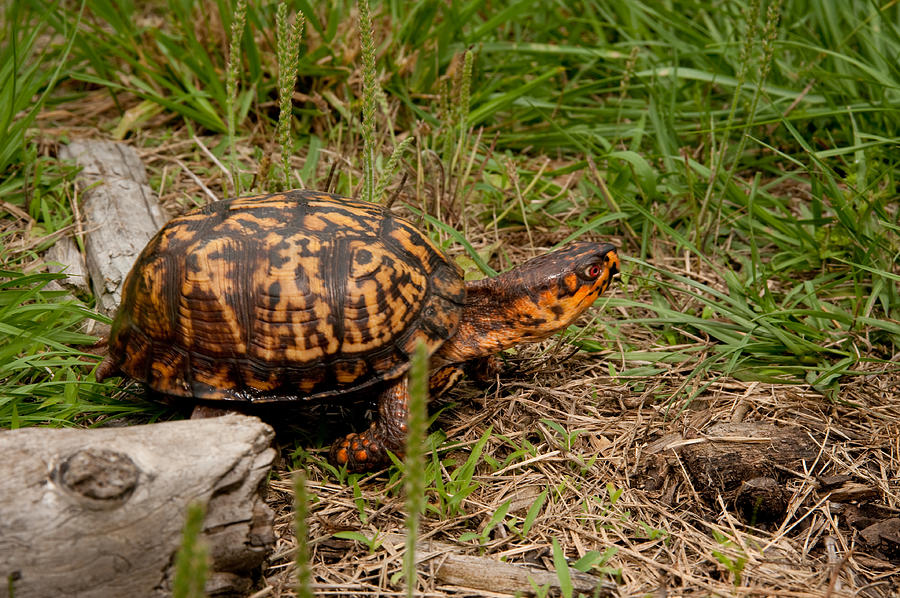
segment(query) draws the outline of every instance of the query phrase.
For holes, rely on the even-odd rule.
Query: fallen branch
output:
[[[66,596],[117,598],[170,596],[174,562],[187,505],[198,500],[207,507],[203,536],[209,547],[211,562],[207,592],[211,595],[249,591],[251,572],[260,566],[274,542],[273,515],[264,502],[261,490],[276,452],[270,447],[273,430],[256,418],[236,414],[212,419],[180,421],[124,428],[84,429],[29,428],[0,433],[0,550],[0,596],[6,596],[10,585],[16,598]]]
[[[140,159],[131,147],[124,144],[98,140],[74,140],[67,146],[61,146],[59,154],[61,158],[74,160],[82,169],[77,178],[79,189],[83,190],[83,208],[86,260],[96,299],[97,309],[111,315],[120,302],[122,284],[140,252],[151,238],[165,223],[168,219],[160,207],[157,196],[149,186],[146,171]]]
[[[515,595],[534,595],[534,587],[541,588],[546,586],[559,592],[560,584],[557,572],[535,567],[506,563],[491,558],[458,554],[458,546],[426,539],[417,545],[417,564],[428,567],[438,582],[463,588]],[[617,594],[616,585],[598,577],[569,568],[568,572],[573,590],[592,596],[613,596]],[[388,533],[384,540],[384,545],[394,545],[399,552],[405,545],[405,535],[396,533]]]

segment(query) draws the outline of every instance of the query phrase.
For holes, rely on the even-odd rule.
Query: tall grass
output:
[[[41,39],[49,33],[48,16],[24,3],[6,3],[2,9],[0,25],[0,199],[7,205],[0,205],[0,215],[5,215],[18,208],[17,218],[24,212],[31,218],[31,238],[16,244],[16,232],[0,226],[0,267],[6,267],[20,261],[32,261],[34,252],[45,250],[50,243],[39,240],[41,233],[53,233],[71,224],[71,212],[61,192],[71,173],[40,153],[33,142],[37,135],[33,129],[40,113],[51,102],[58,103],[53,94],[60,81],[69,76],[68,59],[86,3],[81,3],[72,14],[72,21],[61,29],[58,45],[49,46]]]
[[[363,78],[362,111],[362,128],[361,132],[363,141],[362,161],[363,183],[361,195],[364,200],[371,202],[376,201],[375,192],[375,114],[378,90],[376,84],[375,46],[368,0],[359,0],[358,6]]]
[[[295,558],[296,578],[296,595],[300,598],[312,598],[314,594],[311,588],[311,573],[308,535],[309,531],[307,520],[309,509],[309,500],[306,485],[306,473],[301,469],[295,472],[293,479],[295,536],[297,545]]]
[[[47,17],[17,2],[5,4],[3,11],[3,25],[0,31],[0,106],[0,173],[5,179],[10,170],[26,163],[26,132],[31,127],[60,78],[64,75],[67,58],[75,39],[75,33],[80,23],[85,3],[81,3],[77,12],[73,12],[73,19],[60,31],[64,37],[54,64],[47,58],[55,52],[39,41],[40,36],[46,34]]]
[[[897,208],[900,76],[900,4],[861,1],[725,2],[713,10],[700,0],[675,3],[584,0],[562,6],[544,1],[485,7],[477,3],[386,3],[361,7],[359,25],[348,18],[355,4],[349,0],[320,5],[288,3],[307,16],[308,50],[297,60],[298,89],[318,102],[293,106],[295,146],[307,162],[303,180],[313,180],[324,149],[364,149],[356,171],[339,172],[336,191],[350,194],[362,179],[364,196],[380,202],[399,168],[413,173],[416,198],[437,219],[435,226],[445,243],[465,241],[464,233],[541,229],[560,239],[591,235],[620,239],[632,264],[628,277],[633,295],[608,302],[624,319],[606,318],[606,333],[619,334],[616,346],[602,337],[581,339],[585,348],[614,349],[629,370],[642,371],[641,347],[624,336],[637,327],[655,348],[654,358],[696,363],[698,376],[723,375],[809,382],[831,394],[845,377],[882,367],[898,348],[900,224]],[[121,103],[131,95],[154,103],[187,127],[213,132],[228,131],[223,115],[234,115],[235,135],[250,136],[258,121],[275,128],[264,108],[278,97],[274,6],[249,5],[244,36],[232,32],[232,46],[240,45],[240,90],[232,94],[222,82],[228,64],[212,28],[197,27],[198,16],[228,32],[236,20],[231,2],[166,4],[172,18],[162,23],[139,19],[138,8],[88,0],[80,23],[76,11],[37,0],[29,0],[59,32],[75,35],[75,43],[47,46],[47,57],[69,65],[61,73],[70,89],[102,85]],[[382,166],[380,139],[397,139],[393,157]],[[464,245],[484,271],[491,270],[476,246]]]
[[[226,70],[226,111],[228,130],[228,145],[230,161],[231,180],[233,195],[238,196],[243,192],[238,164],[238,153],[236,145],[236,131],[238,87],[241,70],[241,54],[240,49],[246,23],[246,14],[247,6],[245,0],[237,0],[234,16],[231,26],[228,59]]]
[[[296,13],[293,27],[289,26],[287,16],[288,5],[284,2],[279,5],[277,16],[278,44],[278,79],[279,113],[276,133],[281,152],[282,179],[281,184],[283,189],[291,189],[291,170],[290,161],[294,146],[292,135],[293,108],[293,94],[297,76],[297,70],[300,46],[305,22],[304,14],[300,11]]]
[[[406,586],[406,597],[413,598],[417,585],[416,550],[421,517],[425,509],[425,442],[427,437],[428,417],[427,405],[428,397],[429,360],[427,348],[421,341],[417,346],[413,355],[409,375],[409,413],[407,427],[406,450],[404,461],[404,487],[406,498],[406,542],[403,563],[403,573]]]
[[[202,537],[202,533],[206,510],[203,504],[197,501],[188,506],[180,545],[175,558],[175,571],[172,586],[172,598],[206,598],[205,585],[209,571],[209,549]]]
[[[163,412],[157,405],[116,401],[109,388],[86,380],[86,375],[97,362],[98,358],[86,350],[98,340],[80,330],[88,319],[109,322],[71,299],[62,291],[49,291],[45,288],[51,281],[63,278],[61,274],[27,274],[0,270],[0,428],[14,428],[43,424],[60,425],[89,424],[95,421],[137,413],[156,418]]]

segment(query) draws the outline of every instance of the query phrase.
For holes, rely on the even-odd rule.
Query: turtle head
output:
[[[532,259],[494,279],[499,292],[507,298],[506,304],[512,306],[512,314],[518,317],[518,325],[522,333],[522,341],[540,340],[568,326],[593,304],[598,297],[607,290],[620,268],[619,258],[614,245],[589,242],[574,242],[552,252]]]
[[[494,354],[522,342],[531,342],[541,340],[566,327],[577,319],[609,286],[614,275],[619,272],[620,260],[613,245],[590,242],[574,242],[552,252],[529,260],[517,267],[497,276],[467,283],[465,306],[457,333],[441,348],[439,357],[445,361],[458,362]]]

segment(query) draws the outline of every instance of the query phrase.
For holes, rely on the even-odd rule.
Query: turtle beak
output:
[[[606,244],[601,248],[605,253],[604,257],[606,270],[602,278],[600,294],[605,293],[609,287],[614,276],[618,274],[621,270],[620,258],[615,247],[610,244]]]
[[[610,278],[620,272],[620,260],[615,247],[611,245],[605,246],[608,247],[606,256],[609,272],[608,276]]]

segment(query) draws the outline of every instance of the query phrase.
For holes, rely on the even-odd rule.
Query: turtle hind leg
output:
[[[378,415],[370,427],[362,433],[352,433],[334,443],[331,448],[329,455],[330,462],[338,467],[346,466],[348,471],[353,472],[371,471],[389,463],[388,450],[401,458],[404,453],[407,428],[409,393],[407,376],[402,376],[382,391],[378,403]]]
[[[110,356],[107,355],[96,368],[95,373],[95,379],[98,383],[108,378],[121,375],[121,372],[118,367],[113,361]]]
[[[478,384],[482,388],[489,386],[497,381],[497,377],[503,370],[503,363],[498,355],[492,355],[474,359],[466,362],[464,367],[466,375]]]

